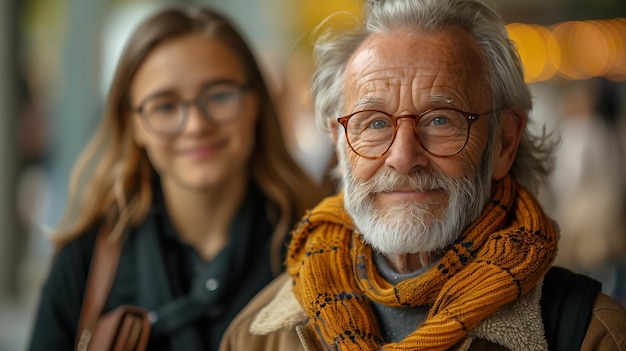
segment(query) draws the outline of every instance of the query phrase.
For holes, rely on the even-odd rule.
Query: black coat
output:
[[[244,202],[233,221],[230,231],[230,243],[210,262],[202,261],[195,250],[179,240],[168,219],[159,190],[155,196],[155,201],[147,218],[139,227],[131,231],[123,246],[118,270],[111,292],[104,309],[108,311],[122,304],[131,304],[143,307],[160,315],[172,313],[168,320],[179,317],[180,312],[171,312],[172,303],[163,311],[163,305],[174,300],[183,301],[193,310],[202,311],[201,315],[193,324],[175,332],[159,333],[159,321],[154,325],[148,350],[175,350],[179,351],[217,350],[222,335],[229,323],[251,298],[273,278],[270,266],[270,240],[273,229],[266,216],[267,200],[255,186],[251,186]],[[48,277],[43,287],[30,345],[29,351],[73,350],[78,320],[97,229],[93,228],[64,247],[55,257]]]

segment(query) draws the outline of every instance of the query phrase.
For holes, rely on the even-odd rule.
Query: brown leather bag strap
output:
[[[109,295],[117,270],[121,249],[121,245],[119,241],[111,242],[108,237],[110,232],[108,226],[102,225],[97,235],[94,248],[85,291],[77,333],[76,346],[76,350],[81,351],[86,350],[92,335],[93,328],[104,307],[106,301]]]

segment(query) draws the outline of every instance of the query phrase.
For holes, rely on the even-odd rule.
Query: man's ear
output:
[[[509,172],[516,158],[518,147],[527,124],[527,117],[526,113],[520,110],[510,109],[502,111],[500,117],[500,128],[495,139],[494,152],[493,172],[492,176],[493,180],[500,180]]]

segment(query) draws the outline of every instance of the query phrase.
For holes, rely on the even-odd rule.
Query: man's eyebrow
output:
[[[453,104],[451,103],[455,100],[453,98],[446,96],[442,94],[431,94],[429,95],[431,103],[432,102],[436,102],[440,103]]]
[[[353,105],[353,107],[352,111],[355,111],[371,109],[381,106],[384,103],[382,99],[374,97],[368,96],[367,96],[359,98]]]

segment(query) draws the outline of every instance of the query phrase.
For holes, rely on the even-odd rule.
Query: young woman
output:
[[[149,345],[149,350],[216,350],[222,334],[231,320],[250,298],[280,271],[285,238],[295,221],[324,195],[289,155],[282,138],[277,111],[251,50],[228,19],[207,8],[175,8],[160,11],[143,22],[128,41],[117,67],[103,119],[92,142],[79,159],[71,180],[69,208],[53,238],[58,251],[43,289],[29,350],[69,350],[74,347],[79,316],[96,235],[104,227],[111,239],[123,242],[118,271],[104,310],[108,311],[122,304],[142,306],[157,315]],[[202,315],[176,331],[158,334],[159,313],[168,302],[191,297],[195,301],[194,310],[202,309]]]

